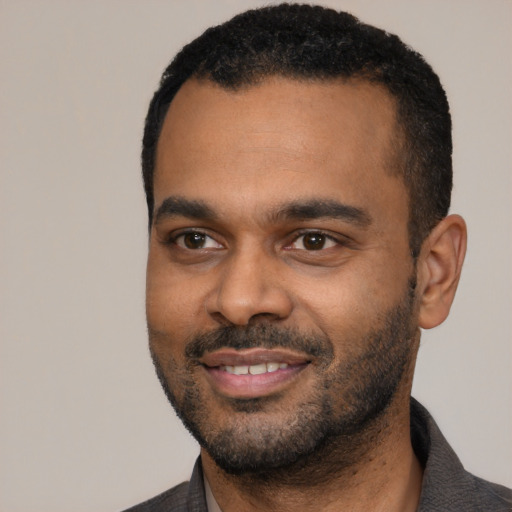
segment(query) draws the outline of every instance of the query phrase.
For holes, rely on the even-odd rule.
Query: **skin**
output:
[[[404,298],[412,274],[417,278],[416,294],[411,321],[413,335],[402,342],[410,344],[410,359],[398,389],[384,415],[361,436],[357,454],[344,453],[351,465],[337,468],[315,486],[287,485],[277,479],[267,483],[247,476],[231,476],[217,466],[204,448],[201,453],[204,471],[222,511],[241,510],[415,510],[420,495],[422,470],[414,455],[409,437],[409,399],[420,328],[431,328],[447,317],[456,289],[465,250],[466,231],[463,219],[453,214],[439,223],[424,243],[415,266],[410,253],[407,225],[409,208],[408,195],[402,180],[391,172],[396,131],[394,102],[382,88],[360,81],[301,82],[282,78],[269,78],[258,85],[235,91],[226,90],[208,81],[189,80],[182,87],[169,108],[158,145],[154,187],[155,213],[151,231],[147,272],[147,316],[152,354],[163,368],[165,380],[180,400],[186,390],[180,387],[180,374],[187,365],[185,349],[190,338],[226,325],[245,326],[262,323],[328,336],[332,341],[334,363],[342,363],[365,353],[364,343],[347,343],[383,326],[386,313]],[[274,404],[252,413],[234,409],[226,398],[238,392],[229,386],[223,388],[200,366],[188,367],[203,399],[204,413],[215,430],[231,425],[272,425],[277,429],[288,421],[326,376],[314,361],[292,378],[262,391],[274,399]],[[309,220],[275,214],[296,202],[330,201],[356,208],[363,216],[355,218],[324,215]],[[202,202],[212,215],[206,216],[172,212],[161,207],[170,197]],[[321,249],[312,250],[306,233],[323,233],[326,237]],[[190,246],[191,232],[205,235],[203,247]],[[339,453],[332,449],[332,465]]]

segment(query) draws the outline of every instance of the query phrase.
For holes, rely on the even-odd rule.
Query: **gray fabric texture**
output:
[[[425,468],[418,512],[512,512],[512,490],[477,477],[465,471],[460,461],[444,437],[433,419],[424,407],[415,400],[411,398],[411,434],[414,450],[423,467]],[[183,483],[161,494],[150,500],[129,509],[124,512],[208,512],[206,502],[200,457],[195,465],[190,482]]]

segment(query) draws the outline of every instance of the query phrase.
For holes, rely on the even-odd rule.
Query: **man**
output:
[[[167,69],[149,108],[144,136],[142,162],[149,213],[150,240],[147,279],[147,317],[151,354],[162,386],[181,419],[202,447],[190,483],[184,483],[130,511],[380,510],[385,511],[511,510],[511,491],[466,473],[426,410],[409,397],[421,330],[437,326],[447,317],[457,287],[466,246],[466,228],[462,217],[448,214],[451,189],[451,125],[447,99],[436,75],[419,55],[406,47],[397,37],[363,24],[349,15],[318,7],[285,4],[248,12],[210,30],[184,48]]]

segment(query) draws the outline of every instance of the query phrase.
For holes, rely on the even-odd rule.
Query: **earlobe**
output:
[[[425,329],[430,329],[442,323],[448,315],[453,301],[458,284],[466,250],[467,238],[467,231],[465,221],[458,215],[449,215],[438,223],[426,239],[423,244],[418,263],[419,317],[419,326]]]

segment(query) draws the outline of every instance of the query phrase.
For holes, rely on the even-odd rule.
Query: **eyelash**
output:
[[[302,231],[301,231],[295,235],[290,244],[287,245],[287,248],[296,243],[301,237],[305,237],[306,235],[315,236],[320,236],[325,238],[326,242],[331,242],[338,246],[349,246],[349,241],[340,235],[336,236],[324,231],[320,230],[315,230],[307,229]],[[305,249],[296,249],[299,250],[304,250],[308,252],[314,252],[329,249],[321,247],[323,248],[315,250],[313,249],[309,250]],[[293,251],[293,248],[288,249]]]
[[[168,236],[164,242],[167,245],[174,245],[179,247],[182,249],[187,250],[187,248],[182,246],[178,244],[178,240],[183,237],[183,238],[189,235],[197,235],[202,236],[214,241],[218,245],[223,245],[217,241],[214,237],[210,236],[207,232],[197,229],[188,229],[190,230],[181,231],[177,233],[173,233]],[[188,248],[188,250],[199,250],[203,248],[197,249]]]
[[[326,242],[331,242],[339,246],[350,246],[349,240],[340,235],[336,237],[331,234],[321,230],[317,230],[305,229],[295,234],[291,242],[286,244],[284,248],[286,250],[299,250],[309,252],[321,252],[332,247],[323,248],[323,247],[317,249],[295,248],[290,246],[295,244],[303,237],[308,236],[306,235],[324,237]],[[217,240],[206,232],[198,229],[190,229],[185,231],[181,231],[177,233],[173,233],[163,242],[167,245],[174,245],[182,249],[194,251],[204,249],[219,249],[222,247],[208,248],[210,247],[191,248],[184,247],[178,243],[179,239],[188,235],[197,235],[205,237],[215,242],[216,245],[223,246]]]

